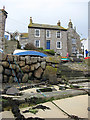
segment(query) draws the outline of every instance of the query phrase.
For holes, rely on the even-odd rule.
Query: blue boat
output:
[[[69,62],[71,60],[67,57],[61,57],[61,62]]]
[[[24,51],[22,50],[21,52],[21,50],[17,52],[12,53],[14,54],[12,55],[25,55],[38,56],[43,57],[47,57],[47,55],[43,53],[36,51],[31,51],[33,50],[28,51]]]

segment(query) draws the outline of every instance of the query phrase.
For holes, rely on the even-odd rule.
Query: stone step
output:
[[[86,77],[85,76],[81,76],[79,77],[69,77],[69,80],[80,79],[86,79]]]
[[[72,80],[69,80],[69,83],[77,83],[86,82],[90,82],[90,80],[88,79],[76,79]]]

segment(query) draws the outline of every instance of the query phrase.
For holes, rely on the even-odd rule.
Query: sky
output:
[[[87,38],[88,36],[88,1],[90,0],[0,0],[0,9],[2,9],[4,5],[5,6],[5,10],[8,12],[8,16],[6,20],[6,28],[5,26],[6,31],[12,32],[19,31],[20,33],[27,32],[28,32],[28,26],[30,22],[30,17],[32,17],[34,23],[47,24],[56,25],[59,19],[61,23],[61,25],[65,28],[69,27],[68,26],[68,23],[70,19],[75,27],[81,38]]]

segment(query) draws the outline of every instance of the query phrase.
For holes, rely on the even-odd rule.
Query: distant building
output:
[[[7,16],[8,13],[5,11],[5,7],[2,8],[4,9],[0,9],[0,48],[4,50],[5,50],[5,41],[4,36],[5,28],[5,24]]]
[[[82,39],[81,43],[81,47],[84,55],[85,58],[86,56],[85,51],[86,49],[89,50],[88,45],[88,38],[86,39]]]
[[[70,56],[76,56],[77,53],[80,53],[81,49],[81,45],[80,38],[79,34],[77,33],[75,29],[73,29],[73,25],[71,21],[71,19],[68,25],[68,29],[66,29],[63,27],[61,25],[60,21],[58,21],[57,25],[51,25],[43,24],[39,24],[33,23],[32,18],[31,16],[30,18],[30,24],[28,26],[28,38],[29,36],[28,42],[33,43],[36,47],[40,48],[41,47],[44,49],[52,49],[57,53],[63,56],[66,56],[67,55],[67,51],[68,52]]]
[[[22,50],[29,41],[28,38],[28,33],[20,33],[19,36],[19,42],[21,46],[21,48]]]
[[[73,28],[73,23],[72,25],[71,19],[69,23],[68,22],[67,36],[67,52],[72,56],[78,56],[76,55],[82,52],[81,49],[81,43],[79,34],[76,32],[76,28],[77,27]]]

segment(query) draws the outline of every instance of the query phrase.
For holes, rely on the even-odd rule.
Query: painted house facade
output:
[[[70,56],[76,56],[77,52],[80,52],[81,46],[80,40],[80,36],[78,34],[74,28],[73,30],[73,25],[71,21],[71,19],[68,25],[68,29],[66,29],[63,27],[61,25],[60,21],[58,21],[57,25],[51,25],[43,24],[39,24],[33,23],[32,18],[31,16],[30,18],[30,24],[28,26],[28,38],[29,36],[28,42],[33,44],[38,48],[42,47],[44,49],[53,49],[54,51],[62,56],[66,56],[67,55],[67,51],[68,52]]]

